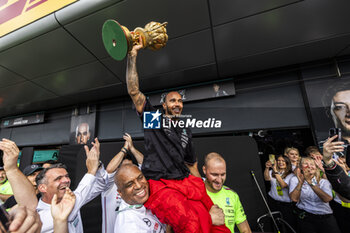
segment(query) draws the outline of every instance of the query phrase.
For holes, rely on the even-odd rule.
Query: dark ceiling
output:
[[[138,67],[141,90],[145,92],[208,81],[223,79],[246,73],[294,64],[344,55],[350,53],[349,1],[289,0],[128,0],[81,0],[73,4],[5,36],[0,39],[0,117],[1,117],[114,98],[126,95],[125,76],[125,61],[118,62],[109,57],[104,48],[101,37],[101,28],[106,19],[115,19],[132,30],[151,21],[168,22],[169,42],[165,48],[156,52],[146,50],[141,52],[138,59]]]

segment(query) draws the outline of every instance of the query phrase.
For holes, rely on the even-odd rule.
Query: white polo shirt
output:
[[[114,233],[114,227],[117,215],[116,213],[117,209],[120,205],[122,199],[117,191],[117,187],[114,183],[107,191],[102,193],[101,195],[102,213],[102,233]]]
[[[166,233],[166,226],[160,222],[156,216],[152,214],[153,213],[142,205],[137,205],[139,206],[131,205],[127,204],[124,200],[121,200],[119,211],[117,211],[117,216],[114,229],[114,233],[126,233],[124,232],[131,233]]]
[[[75,205],[71,213],[68,218],[68,227],[69,233],[83,233],[83,226],[81,217],[80,212],[80,208],[100,194],[101,192],[105,191],[110,188],[113,183],[113,178],[115,173],[109,174],[106,171],[103,166],[97,171],[96,176],[89,174],[85,174],[74,193],[76,197]],[[40,199],[37,208],[40,218],[43,223],[41,233],[53,233],[53,219],[51,215],[51,205],[44,202]]]
[[[269,196],[275,200],[283,202],[291,202],[291,200],[289,196],[289,191],[288,187],[282,189],[277,181],[277,179],[272,177],[272,170],[270,170],[269,173],[270,178],[271,188],[268,194],[269,194]],[[292,177],[294,176],[292,172],[291,174],[288,175],[283,179],[285,183],[287,183],[289,186],[289,183]]]
[[[76,200],[75,205],[71,213],[68,218],[68,227],[69,233],[83,233],[83,228],[82,221],[80,213],[80,209],[87,201],[88,194],[91,190],[95,181],[95,176],[89,174],[85,174],[85,175],[74,192],[76,196]],[[42,225],[41,233],[53,233],[53,219],[51,213],[51,205],[42,201],[41,197],[37,207],[37,212],[39,213]]]
[[[113,184],[108,187],[110,188],[101,193],[102,218],[102,233],[114,233],[114,227],[117,215],[117,210],[118,212],[121,201],[121,197],[117,191],[117,187],[113,179],[115,173],[107,175],[112,176],[112,180]],[[137,166],[141,170],[142,163]]]
[[[310,213],[319,215],[332,214],[333,212],[328,203],[322,201],[312,189],[309,184],[305,181],[304,182],[302,186],[299,201],[297,204],[297,207],[306,211]],[[324,192],[330,196],[332,196],[332,187],[329,181],[325,179],[321,179],[319,183],[317,184]],[[297,177],[293,176],[290,182],[289,189],[290,194],[294,189],[295,189],[299,182]]]

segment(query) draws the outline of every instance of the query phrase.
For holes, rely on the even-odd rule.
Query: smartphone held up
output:
[[[330,138],[336,135],[337,135],[337,138],[332,141],[340,141],[342,140],[341,129],[339,128],[330,128],[329,131],[329,136]]]

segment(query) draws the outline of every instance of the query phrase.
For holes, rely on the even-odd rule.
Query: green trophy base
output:
[[[103,25],[102,31],[102,35],[103,41],[105,48],[111,57],[116,60],[119,61],[123,60],[126,56],[128,52],[128,41],[126,37],[126,35],[122,27],[117,21],[113,20],[107,20]]]

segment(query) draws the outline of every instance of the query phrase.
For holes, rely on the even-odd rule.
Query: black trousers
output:
[[[333,210],[333,214],[336,219],[337,222],[341,232],[344,233],[349,233],[350,231],[350,208],[348,208],[341,206],[342,205],[334,201],[332,201],[331,200],[330,205]]]
[[[322,215],[316,215],[309,213],[302,210],[299,210],[299,215],[297,220],[298,226],[298,232],[303,233],[341,233],[335,218],[332,214]],[[305,212],[304,214],[301,213]]]
[[[283,219],[284,220],[296,231],[297,227],[297,223],[296,216],[293,212],[294,207],[294,203],[282,202],[275,200],[268,195],[268,200],[271,211],[279,211],[282,213]],[[283,233],[284,232],[288,232],[288,231],[281,229]]]

